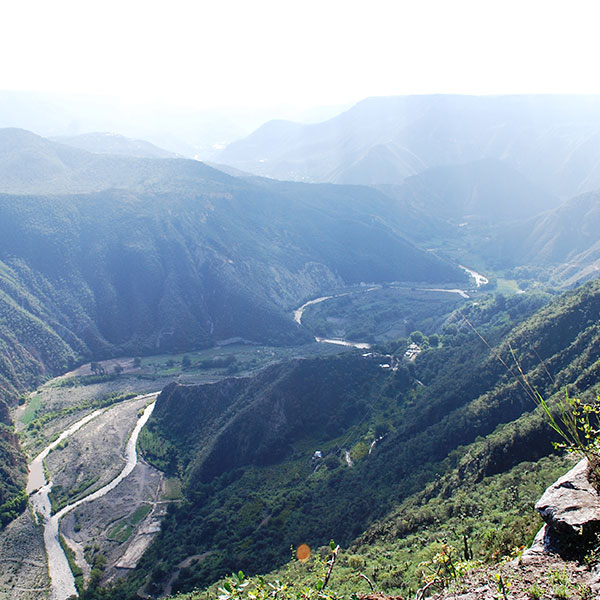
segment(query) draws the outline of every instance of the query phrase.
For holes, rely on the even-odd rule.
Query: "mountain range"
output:
[[[178,154],[160,148],[153,144],[144,140],[133,139],[117,134],[105,132],[95,132],[70,136],[60,136],[49,139],[58,143],[86,150],[93,153],[122,155],[147,158],[178,158]]]
[[[0,129],[0,521],[6,524],[24,505],[25,462],[7,410],[43,381],[83,363],[116,357],[188,352],[232,339],[275,346],[300,345],[314,340],[308,328],[293,319],[293,310],[308,300],[374,283],[392,291],[398,281],[405,293],[454,292],[461,308],[435,316],[435,333],[382,343],[365,352],[281,362],[250,376],[191,386],[170,383],[160,394],[154,412],[138,442],[146,460],[182,484],[183,501],[170,508],[156,540],[133,574],[111,588],[112,599],[132,598],[141,588],[160,595],[179,564],[176,592],[209,585],[236,568],[255,573],[282,567],[290,545],[304,540],[317,548],[333,538],[361,553],[371,540],[389,542],[390,530],[422,534],[423,528],[394,513],[407,503],[445,502],[452,495],[552,454],[552,433],[535,401],[539,392],[554,407],[564,390],[592,399],[598,391],[600,285],[595,281],[560,295],[558,291],[595,276],[600,263],[597,231],[600,175],[593,167],[600,158],[600,103],[596,97],[532,96],[493,97],[421,96],[368,99],[329,121],[312,125],[275,121],[229,147],[217,159],[229,173],[137,140],[104,133],[49,139],[18,128]],[[534,292],[473,297],[465,261],[493,277],[530,269]],[[501,546],[474,525],[463,534],[482,552]],[[509,539],[523,542],[534,525],[518,522]],[[390,577],[388,588],[405,595],[412,585]],[[407,358],[405,351],[417,339],[420,352]],[[101,597],[105,592],[92,586],[86,597]],[[388,310],[391,294],[376,306]],[[205,558],[187,565],[189,556]]]
[[[600,188],[600,176],[595,168],[600,157],[600,102],[597,96],[547,96],[543,95],[487,96],[426,95],[368,98],[337,116],[321,123],[307,125],[284,121],[270,121],[249,136],[230,144],[213,160],[259,175],[290,180],[360,184],[399,184],[406,178],[432,167],[466,163],[488,158],[503,159],[547,193],[564,198]]]
[[[458,282],[466,277],[457,266],[416,248],[400,234],[398,213],[387,197],[369,188],[321,186],[235,178],[192,160],[139,158],[91,153],[59,144],[20,130],[3,130],[0,135],[0,239],[1,281],[7,324],[3,340],[20,358],[12,368],[4,367],[0,374],[16,386],[15,372],[27,373],[27,386],[44,373],[57,373],[81,359],[119,354],[191,349],[231,337],[274,343],[290,343],[309,339],[293,320],[290,311],[303,300],[324,290],[367,281],[403,281]],[[29,329],[37,332],[34,350]]]

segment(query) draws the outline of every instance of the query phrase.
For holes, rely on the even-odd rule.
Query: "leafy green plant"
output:
[[[509,581],[506,581],[500,573],[498,573],[495,575],[497,590],[496,597],[500,600],[508,600],[508,593],[510,589],[511,585]]]
[[[547,415],[549,423],[553,430],[563,439],[554,443],[555,448],[565,450],[569,453],[576,454],[587,459],[593,477],[592,481],[596,486],[600,481],[600,396],[592,403],[585,403],[577,398],[570,398],[566,392],[565,399],[558,402],[559,417],[555,417],[548,403],[538,393],[537,397],[539,404]]]
[[[308,585],[291,580],[283,582],[277,579],[268,583],[263,576],[258,576],[248,579],[241,570],[226,578],[221,587],[218,588],[219,595],[217,600],[233,600],[237,599],[250,600],[291,600],[299,598],[306,600],[335,600],[341,597],[333,591],[325,591],[339,552],[341,548],[331,540],[330,545],[331,551],[328,560],[322,560],[318,555],[313,558],[313,574],[314,584]]]
[[[562,571],[555,569],[551,569],[548,574],[549,583],[552,587],[553,596],[557,598],[566,600],[573,597],[577,591],[576,587],[572,584],[566,568]]]
[[[530,599],[533,600],[539,600],[542,598],[543,594],[544,593],[542,588],[536,582],[529,588],[527,592]]]
[[[423,562],[419,565],[422,569],[422,579],[427,586],[432,585],[438,585],[442,588],[446,588],[463,580],[467,573],[473,569],[480,562],[470,560],[458,561],[459,551],[451,545],[443,543],[439,552],[430,560]]]

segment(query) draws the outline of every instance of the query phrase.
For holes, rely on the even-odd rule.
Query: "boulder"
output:
[[[584,459],[547,489],[535,506],[546,524],[536,537],[532,550],[537,551],[549,551],[564,555],[572,555],[577,554],[584,550],[588,541],[592,539],[595,533],[600,532],[600,498],[598,493],[588,480],[588,461]]]
[[[597,529],[600,524],[600,499],[598,493],[588,481],[588,459],[584,459],[547,489],[535,506],[546,523],[554,530],[565,535],[584,534],[591,528]]]

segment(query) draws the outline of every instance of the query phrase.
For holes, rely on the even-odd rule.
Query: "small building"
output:
[[[421,349],[416,343],[412,342],[408,347],[403,356],[409,360],[414,361],[417,355],[421,353]]]

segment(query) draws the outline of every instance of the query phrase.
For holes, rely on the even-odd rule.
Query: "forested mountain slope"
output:
[[[476,245],[475,254],[484,260],[497,258],[499,246],[509,245],[495,235],[497,231],[504,232],[508,224],[520,223],[558,206],[560,202],[558,198],[544,191],[503,160],[487,158],[468,163],[433,167],[405,179],[402,184],[377,185],[377,189],[389,196],[397,205],[397,209],[402,212],[406,235],[417,243],[434,246],[454,243],[462,253],[468,253],[469,246]],[[493,234],[494,244],[485,243]]]
[[[560,202],[557,197],[546,193],[503,160],[487,159],[471,163],[430,168],[417,175],[409,177],[400,185],[376,186],[397,203],[407,225],[405,234],[415,243],[436,247],[442,252],[473,257],[492,270],[510,270],[518,267],[535,281],[537,275],[544,273],[543,280],[551,279],[558,286],[570,287],[597,276],[600,265],[598,230],[600,226],[600,192],[592,191]]]
[[[229,177],[194,160],[149,158],[107,154],[97,154],[78,148],[54,142],[21,129],[0,129],[0,192],[20,194],[64,194],[92,192],[115,188],[133,190],[180,190],[199,185],[203,185],[206,191],[229,181]]]
[[[338,116],[319,124],[304,125],[282,121],[270,121],[246,138],[230,144],[215,160],[254,173],[282,179],[369,184],[400,183],[407,177],[439,165],[460,164],[486,158],[503,159],[548,193],[566,197],[600,187],[600,176],[594,167],[600,157],[600,103],[596,96],[554,96],[550,95],[480,96],[425,95],[371,98],[365,100]]]
[[[286,561],[288,545],[306,542],[315,547],[333,538],[346,547],[375,520],[440,476],[454,477],[453,488],[507,471],[523,461],[536,460],[551,453],[551,432],[541,411],[536,411],[534,389],[551,402],[568,387],[570,395],[592,396],[598,391],[600,283],[596,282],[559,297],[525,320],[545,298],[523,295],[463,307],[447,325],[442,346],[422,353],[414,363],[401,361],[396,371],[380,366],[391,357],[355,355],[282,364],[251,379],[231,380],[208,386],[171,386],[162,392],[142,443],[147,458],[183,479],[186,502],[167,519],[159,538],[143,560],[131,584],[136,589],[144,580],[154,592],[161,589],[161,574],[190,555],[211,553],[180,576],[179,590],[207,584],[223,574],[241,568],[248,572],[264,572]],[[400,358],[406,345],[385,348]],[[127,585],[114,592],[114,598],[127,597]],[[155,565],[163,566],[148,578]]]
[[[87,360],[185,350],[209,346],[217,341],[235,337],[278,345],[302,343],[312,339],[292,318],[292,308],[325,290],[368,281],[465,282],[466,276],[457,266],[416,248],[401,235],[402,215],[386,196],[368,188],[294,184],[255,179],[239,180],[194,160],[141,158],[93,153],[59,144],[20,129],[0,130],[0,407],[40,382]],[[9,431],[4,435],[9,453],[17,441]]]
[[[13,174],[0,177],[0,187],[30,191],[43,187],[62,189],[63,195],[0,195],[0,281],[5,318],[2,336],[4,347],[16,357],[0,371],[8,384],[16,385],[15,372],[22,374],[21,386],[33,384],[42,372],[57,373],[85,357],[101,358],[120,353],[142,353],[198,347],[232,336],[274,343],[294,343],[308,339],[288,314],[293,305],[323,289],[366,281],[400,280],[449,282],[465,279],[458,268],[412,246],[392,228],[399,214],[384,196],[366,188],[303,185],[233,178],[195,161],[141,159],[93,154],[52,143],[27,132],[6,129],[0,136],[4,141],[4,170]],[[64,195],[71,186],[87,191]]]
[[[554,209],[520,223],[515,223],[500,230],[490,249],[499,253],[494,257],[499,264],[541,266],[554,268],[560,278],[572,285],[578,281],[596,277],[600,266],[600,243],[598,233],[600,226],[600,193],[596,191],[574,197],[566,201]]]
[[[507,162],[496,159],[483,159],[478,161],[457,165],[433,167],[417,175],[407,178],[398,189],[398,197],[411,206],[438,218],[449,219],[459,222],[473,220],[494,223],[509,221],[531,217],[558,205],[560,200],[535,185]]]

